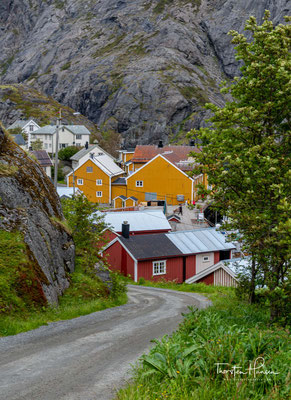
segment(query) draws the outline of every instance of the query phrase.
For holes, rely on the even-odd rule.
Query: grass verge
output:
[[[177,400],[194,399],[204,400],[233,399],[239,400],[252,399],[256,400],[267,399],[284,399],[290,396],[290,350],[289,331],[278,326],[268,327],[269,317],[268,310],[261,307],[251,306],[238,300],[235,295],[233,289],[189,285],[188,289],[178,284],[179,290],[206,293],[213,302],[213,306],[205,310],[200,311],[193,309],[184,316],[184,320],[177,331],[171,336],[165,336],[160,340],[155,341],[155,345],[147,355],[143,355],[132,371],[132,381],[117,393],[116,400],[142,400],[173,399]],[[177,284],[165,283],[146,283],[147,286],[174,288]]]
[[[23,332],[31,330],[55,321],[71,319],[109,308],[122,305],[126,303],[127,299],[125,283],[120,276],[113,274],[113,288],[110,294],[107,288],[95,275],[86,273],[81,266],[81,259],[76,259],[76,269],[71,278],[71,286],[66,290],[64,295],[60,299],[59,307],[43,307],[40,309],[29,308],[24,311],[13,313],[9,315],[0,315],[0,336],[14,335]]]

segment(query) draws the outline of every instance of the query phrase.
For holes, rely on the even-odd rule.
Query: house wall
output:
[[[226,286],[228,287],[237,285],[235,279],[232,278],[224,269],[220,268],[214,272],[214,285]]]
[[[127,197],[133,196],[137,198],[139,202],[145,202],[145,192],[152,192],[157,193],[157,200],[164,200],[166,196],[168,204],[173,204],[175,205],[180,203],[177,199],[177,195],[184,195],[184,199],[191,199],[192,184],[192,180],[186,176],[179,170],[169,163],[163,157],[158,157],[147,164],[141,169],[137,171],[134,175],[130,175],[127,179]],[[143,181],[143,187],[136,187],[136,181]]]
[[[124,153],[123,156],[123,160],[124,162],[128,162],[129,161],[133,158],[134,152],[130,153]]]
[[[219,252],[214,252],[214,265],[218,263],[220,260],[220,252],[218,251]]]
[[[178,284],[183,282],[183,257],[177,257],[175,258],[170,258],[166,259],[166,274],[153,276],[153,262],[159,260],[143,261],[138,261],[138,274],[137,279],[142,277],[148,280],[157,281],[163,279],[171,281],[175,280]]]
[[[132,169],[130,170],[134,171],[138,170],[140,168],[144,165],[146,164],[144,163],[133,162],[132,167]]]
[[[130,198],[125,201],[125,206],[128,207],[132,207],[136,205],[136,203],[132,198],[131,200]]]
[[[121,271],[121,263],[122,257],[121,259],[122,252],[121,254],[122,248],[122,247],[118,241],[117,241],[108,248],[108,249],[103,252],[103,256],[111,267],[111,269],[117,271]]]
[[[212,273],[203,278],[197,281],[197,283],[205,283],[207,285],[213,285],[214,283],[214,273]]]
[[[214,259],[214,252],[210,252],[208,253],[197,254],[196,256],[196,274],[215,264]],[[205,262],[203,262],[203,257],[204,257],[207,256],[209,257],[209,261]],[[218,255],[219,257],[219,253],[218,251]]]
[[[186,261],[186,280],[190,278],[196,274],[196,255],[189,255],[191,256],[187,256]]]
[[[90,201],[96,203],[109,203],[109,190],[110,180],[107,174],[106,174],[95,164],[91,160],[87,160],[84,164],[79,167],[75,172],[75,187],[80,189],[88,199]],[[68,186],[73,188],[73,173],[68,178]],[[88,173],[86,169],[88,167],[93,167],[93,173]],[[102,179],[102,185],[97,185],[96,182],[97,179]],[[102,194],[102,197],[97,197],[96,192],[101,190]],[[78,184],[78,179],[83,179],[83,185]]]
[[[127,186],[125,185],[112,185],[112,199],[113,199],[118,196],[122,195],[128,197],[126,194],[127,192]],[[117,208],[119,207],[114,207]]]
[[[118,236],[117,233],[113,232],[109,229],[107,229],[103,232],[102,236],[102,240],[101,238],[98,248],[100,249],[105,246]]]

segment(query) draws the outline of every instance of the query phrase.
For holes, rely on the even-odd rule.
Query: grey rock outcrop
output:
[[[21,231],[27,248],[27,253],[40,282],[43,293],[40,294],[51,304],[58,304],[58,298],[69,285],[69,275],[74,269],[74,258],[75,250],[71,235],[66,229],[62,221],[63,215],[59,199],[51,182],[38,164],[4,134],[3,130],[0,125],[0,229],[9,231],[16,230]]]
[[[261,22],[265,9],[270,9],[272,20],[277,23],[283,20],[283,16],[291,12],[288,0],[134,0],[95,0],[2,0],[0,7],[1,30],[0,35],[0,61],[3,82],[10,83],[24,82],[33,86],[85,115],[104,129],[115,130],[122,134],[127,144],[142,144],[153,143],[159,139],[177,141],[182,140],[189,129],[203,126],[207,113],[202,109],[205,102],[213,102],[223,106],[225,99],[219,91],[220,82],[239,73],[239,65],[234,58],[234,50],[227,32],[231,29],[242,31],[246,20],[253,14]]]

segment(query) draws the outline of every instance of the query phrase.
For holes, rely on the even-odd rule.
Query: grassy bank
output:
[[[213,307],[202,311],[192,310],[185,316],[184,321],[173,335],[156,341],[156,345],[148,354],[143,356],[137,366],[133,369],[131,383],[117,393],[116,400],[140,400],[173,399],[177,400],[194,399],[205,400],[232,399],[239,400],[284,399],[289,397],[290,374],[289,370],[290,360],[289,331],[279,327],[268,327],[269,319],[268,310],[248,305],[237,300],[232,289],[198,286],[185,288],[184,285],[178,285],[182,291],[195,291],[207,293],[214,303]],[[164,287],[175,286],[175,284],[160,283],[147,285]],[[234,375],[235,367],[240,367]]]
[[[4,314],[0,315],[0,335],[3,336],[13,335],[30,330],[55,321],[70,319],[108,308],[117,306],[127,303],[127,298],[125,284],[121,277],[117,275],[113,275],[113,289],[110,294],[107,288],[96,276],[85,273],[81,267],[80,259],[76,259],[76,269],[71,278],[71,285],[60,299],[59,307],[49,307],[35,308],[32,306],[24,309],[20,312],[13,312],[8,315]]]

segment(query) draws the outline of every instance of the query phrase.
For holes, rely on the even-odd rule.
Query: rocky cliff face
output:
[[[68,273],[74,271],[74,244],[71,236],[65,227],[60,202],[52,184],[38,164],[33,160],[6,136],[0,125],[0,229],[10,231],[16,230],[22,232],[30,262],[33,268],[41,290],[40,298],[45,297],[50,304],[58,304],[58,298],[69,285]]]
[[[152,143],[158,139],[179,141],[190,128],[201,126],[205,118],[203,103],[210,101],[223,106],[224,100],[219,91],[219,83],[238,74],[239,70],[227,32],[231,29],[242,31],[246,19],[252,14],[261,21],[265,9],[269,9],[274,23],[282,21],[284,15],[290,13],[290,6],[287,0],[118,0],[2,0],[0,7],[1,30],[0,35],[0,60],[3,82],[9,83],[22,82],[29,84],[85,115],[104,129],[112,129],[121,133],[128,143]]]

